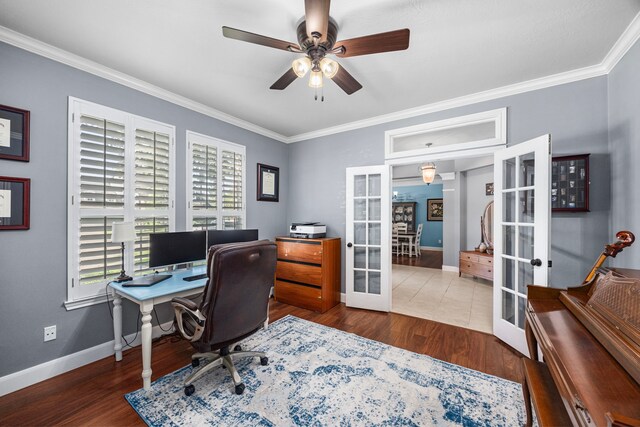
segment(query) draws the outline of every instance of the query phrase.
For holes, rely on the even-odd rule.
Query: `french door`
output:
[[[345,249],[346,269],[346,306],[383,311],[391,311],[391,278],[390,274],[391,262],[390,248],[391,244],[390,231],[391,220],[390,215],[390,165],[346,168],[346,245]]]
[[[550,219],[550,183],[551,139],[549,134],[499,151],[494,154],[494,256],[493,323],[494,335],[522,353],[528,355],[524,331],[525,312],[527,304],[527,285],[532,284],[548,286],[549,237]]]

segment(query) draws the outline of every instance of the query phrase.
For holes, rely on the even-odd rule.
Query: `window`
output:
[[[245,169],[246,164],[245,147],[188,131],[187,136],[187,228],[191,230],[218,229],[244,229],[246,224]]]
[[[92,302],[103,293],[108,281],[119,274],[122,265],[120,244],[111,243],[111,225],[119,221],[135,221],[137,234],[135,243],[126,245],[125,268],[128,273],[143,274],[148,270],[148,235],[153,232],[173,231],[174,227],[174,177],[175,127],[77,99],[69,98],[69,135],[68,190],[69,198],[68,221],[68,302]]]

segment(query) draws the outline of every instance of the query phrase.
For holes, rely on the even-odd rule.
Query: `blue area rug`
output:
[[[192,371],[190,365],[163,377],[153,383],[152,390],[147,392],[141,389],[124,396],[146,423],[155,426],[330,426],[453,425],[476,426],[510,426],[523,425],[525,421],[524,404],[520,385],[509,381],[310,322],[288,315],[247,339],[242,344],[245,348],[266,351],[271,363],[264,367],[257,361],[247,359],[238,363],[237,368],[247,388],[242,396],[234,394],[233,384],[225,369],[217,369],[194,383],[196,391],[190,398],[183,394],[183,379]]]

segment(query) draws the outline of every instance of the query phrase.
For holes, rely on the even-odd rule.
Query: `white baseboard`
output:
[[[439,251],[443,251],[443,247],[437,247],[425,246],[421,246],[420,249],[422,250]]]
[[[340,302],[342,303],[346,303],[346,295],[345,293],[341,293],[340,296]]]
[[[114,355],[114,340],[112,340],[93,347],[46,362],[2,377],[0,377],[0,397],[5,395],[64,373],[96,361]],[[132,341],[136,333],[124,337],[134,347],[140,345],[141,339],[141,335],[139,332],[136,339]],[[154,326],[152,330],[152,338],[160,337],[165,332],[161,330],[159,326]],[[162,327],[166,330],[172,326],[172,321],[163,324]]]
[[[459,267],[455,266],[451,266],[443,265],[442,268],[443,271],[453,272],[455,273],[459,273]]]

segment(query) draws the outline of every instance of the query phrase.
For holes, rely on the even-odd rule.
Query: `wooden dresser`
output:
[[[340,292],[341,274],[340,259],[341,242],[339,238],[304,239],[284,237],[277,237],[277,263],[275,287],[275,300],[280,302],[323,313],[336,305],[340,302]]]
[[[474,251],[461,251],[459,257],[459,276],[463,273],[493,281],[493,255],[491,255]]]

